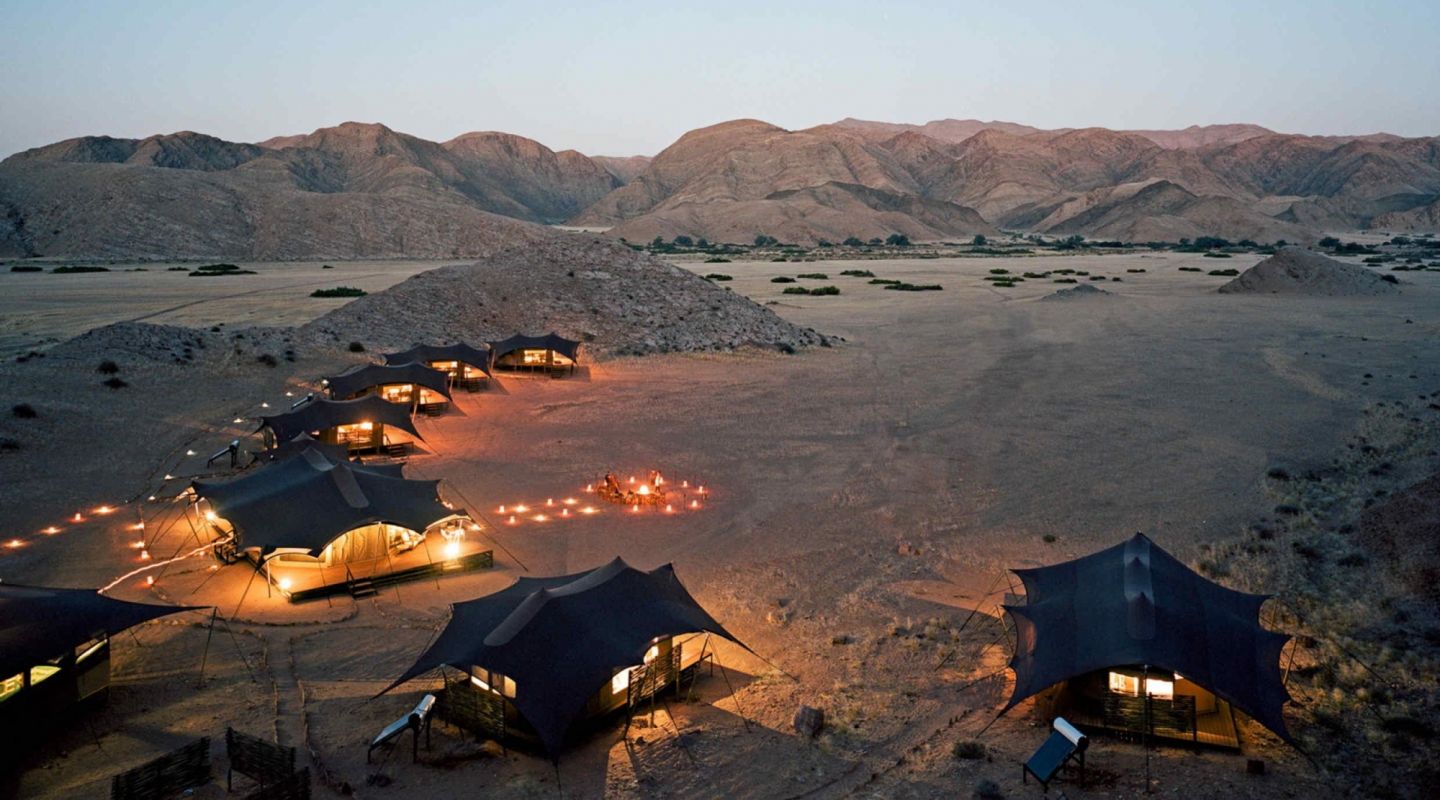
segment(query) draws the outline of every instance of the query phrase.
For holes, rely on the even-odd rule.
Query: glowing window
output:
[[[1115,672],[1109,672],[1109,688],[1111,692],[1130,695],[1131,696],[1138,696],[1140,679],[1137,677]]]
[[[630,684],[631,673],[634,668],[627,668],[619,671],[612,677],[611,686],[611,690],[612,694],[619,694],[625,692],[628,688]]]
[[[548,363],[548,350],[533,350],[527,349],[522,351],[522,355],[523,363],[529,365],[540,365]]]
[[[390,402],[409,402],[413,396],[413,386],[410,384],[395,384],[393,385],[382,386],[380,391],[383,399]]]
[[[0,681],[0,701],[7,699],[18,692],[23,688],[24,682],[23,672]]]
[[[49,665],[35,665],[30,670],[30,684],[34,686],[47,679],[60,671],[59,666]]]
[[[76,662],[82,662],[93,656],[101,650],[107,642],[104,638],[97,638],[76,647]]]
[[[1159,679],[1155,678],[1148,678],[1146,681],[1146,688],[1147,694],[1156,699],[1172,700],[1174,696],[1174,682],[1170,680]]]

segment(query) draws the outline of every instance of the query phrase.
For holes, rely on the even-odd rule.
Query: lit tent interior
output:
[[[1139,532],[1128,541],[1084,557],[1045,567],[1015,570],[1027,591],[1023,603],[1004,606],[1018,628],[1016,653],[1010,664],[1017,678],[1006,711],[1030,697],[1040,695],[1038,709],[1085,727],[1134,734],[1145,730],[1158,737],[1238,748],[1238,738],[1231,708],[1244,712],[1289,742],[1281,707],[1291,699],[1281,680],[1280,653],[1290,636],[1263,629],[1258,614],[1268,596],[1237,592],[1201,577]]]
[[[103,701],[110,682],[109,637],[141,623],[192,608],[146,604],[113,599],[91,589],[66,589],[0,583],[0,730],[6,749],[29,738],[37,728],[82,703]]]
[[[426,410],[440,410],[451,400],[448,373],[416,362],[394,365],[369,364],[356,367],[341,374],[327,378],[326,382],[332,399],[342,400],[373,394],[389,402]]]
[[[402,477],[403,465],[363,465],[334,458],[313,446],[240,477],[221,482],[195,481],[191,486],[216,535],[235,534],[235,551],[248,555],[285,597],[296,600],[319,595],[359,579],[371,579],[427,569],[450,562],[468,564],[480,545],[466,534],[476,527],[463,510],[445,505],[438,493],[439,480],[412,480]],[[445,546],[432,553],[430,534],[439,530]]]
[[[414,442],[396,436],[394,431],[401,431],[417,440],[424,440],[412,420],[408,407],[386,401],[378,396],[371,395],[350,400],[309,399],[287,413],[262,417],[258,431],[264,432],[267,448],[290,441],[299,435],[309,435],[327,444],[344,444],[352,453],[404,446]]]
[[[489,343],[493,366],[511,369],[573,369],[579,359],[580,342],[566,338],[554,332],[540,336],[529,336],[518,334],[503,340]]]
[[[483,350],[464,343],[455,343],[447,345],[418,345],[404,351],[384,354],[385,363],[395,365],[418,362],[447,373],[454,385],[473,390],[479,387],[483,381],[491,376],[491,354],[487,345]]]
[[[439,667],[452,666],[469,678],[447,684],[446,693],[466,692],[492,704],[505,722],[501,729],[485,730],[490,736],[532,732],[552,757],[560,752],[570,728],[584,718],[601,715],[625,705],[639,687],[654,693],[700,661],[706,645],[703,634],[715,634],[745,647],[691,597],[668,563],[646,573],[619,559],[585,572],[547,578],[519,578],[516,583],[494,594],[453,605],[451,621],[418,660],[385,691]],[[522,730],[517,731],[511,721],[517,712]],[[442,700],[442,706],[457,704],[453,697]]]

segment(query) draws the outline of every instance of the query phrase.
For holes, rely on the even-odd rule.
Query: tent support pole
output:
[[[435,563],[430,548],[431,542],[431,538],[428,534],[422,534],[424,547],[427,558],[435,584],[437,591],[440,590],[439,572],[435,570]]]
[[[737,711],[742,720],[746,731],[750,732],[750,724],[741,707],[738,696],[735,692],[733,686],[728,677],[728,671],[718,657],[718,652],[716,652],[714,658],[714,662],[720,666],[721,672],[731,696],[735,703]]]
[[[1143,745],[1145,752],[1145,794],[1151,794],[1151,776],[1150,731],[1152,723],[1151,714],[1151,698],[1148,686],[1148,663],[1143,666],[1142,690],[1144,695],[1144,726],[1142,730],[1143,740]]]
[[[238,602],[234,612],[232,612],[232,618],[237,617],[244,600],[248,594],[255,577],[259,572],[259,567],[257,564],[255,569],[252,573],[250,577],[247,581],[246,585]]]
[[[208,660],[208,653],[213,636],[214,629],[218,607],[212,607],[212,616],[208,628],[206,641],[202,656],[199,673],[197,688],[203,688],[205,671]]]

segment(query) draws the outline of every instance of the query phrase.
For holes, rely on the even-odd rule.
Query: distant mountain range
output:
[[[440,144],[393,131],[383,125],[351,123],[247,145],[187,131],[137,140],[86,136],[30,150],[0,161],[0,256],[315,258],[480,256],[548,234],[518,221],[596,227],[633,242],[685,235],[720,242],[747,242],[762,234],[799,244],[903,234],[915,241],[951,239],[1008,230],[1133,241],[1169,241],[1208,235],[1265,242],[1313,240],[1325,232],[1350,230],[1433,231],[1440,227],[1440,139],[1390,136],[1319,137],[1279,134],[1255,125],[1194,126],[1179,131],[1043,130],[1015,123],[945,120],[913,125],[849,119],[793,132],[756,120],[737,120],[691,131],[654,157],[591,157],[500,132],[469,133]]]

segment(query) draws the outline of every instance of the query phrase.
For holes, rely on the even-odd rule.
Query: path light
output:
[[[152,576],[147,576],[146,583],[147,587],[153,587],[155,584],[155,578],[152,574]]]
[[[52,525],[43,529],[42,533],[47,535],[51,535],[58,534],[61,530],[57,527]]]
[[[174,478],[173,474],[166,473],[163,478],[163,480],[168,481],[173,480]]]
[[[628,483],[632,484],[636,483],[636,479],[634,476],[630,476]]]
[[[72,522],[77,523],[83,522],[84,518],[80,512],[76,512],[72,518]]]
[[[24,545],[24,542],[18,539],[12,539],[6,542],[6,547],[13,549],[18,548]]]
[[[563,517],[569,517],[570,515],[569,508],[562,508],[561,515]]]
[[[263,402],[260,404],[262,408],[268,408],[270,407],[268,403],[269,402]]]
[[[573,506],[578,502],[576,498],[568,497],[563,500],[563,504]]]
[[[698,493],[703,496],[703,495],[708,494],[704,486],[700,485],[697,490]]]
[[[667,504],[665,508],[665,513],[673,513],[674,511],[673,505]]]
[[[198,454],[192,449],[187,449],[185,456],[194,456]]]
[[[544,514],[538,514],[533,517],[534,521],[539,522],[546,522],[549,518]]]
[[[95,510],[95,514],[104,515],[111,513],[114,509],[107,505],[102,505]]]
[[[142,521],[135,523],[131,528],[132,530],[141,531],[145,530],[145,523]]]
[[[688,485],[688,480],[683,480],[682,483],[682,488],[688,488],[689,484]]]
[[[581,513],[588,515],[592,515],[598,512],[596,508],[590,506],[586,506],[581,509]]]
[[[632,513],[637,513],[641,510],[639,504],[636,504],[632,506]]]
[[[132,541],[131,545],[132,549],[143,549],[145,546],[145,542],[142,538],[141,540]]]
[[[512,514],[508,519],[508,524],[513,525],[517,524],[516,523],[516,517]]]
[[[522,514],[528,512],[529,508],[528,506],[522,504],[514,506],[513,510],[517,513]]]
[[[140,554],[140,559],[143,561],[148,561],[151,557],[148,550],[142,550]]]
[[[212,510],[207,510],[204,515],[204,516],[207,521],[214,522],[217,518],[217,514]]]
[[[238,417],[233,420],[234,425],[235,424],[243,424],[244,420],[243,418]]]
[[[547,498],[546,505],[548,507],[553,507],[554,505],[554,499],[552,498]]]
[[[594,491],[592,484],[587,483],[584,489],[585,493],[589,493]]]
[[[292,391],[286,391],[285,394],[286,397],[292,397],[294,396],[294,392]]]
[[[498,513],[502,514],[502,515],[506,513],[506,506],[502,504],[503,505],[500,505],[498,509]]]
[[[149,497],[148,495],[148,501],[154,501],[158,498],[154,495],[150,495]]]
[[[699,509],[700,507],[699,501],[692,499],[690,505],[690,509]]]

